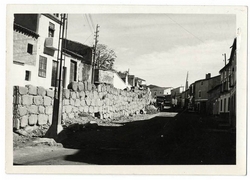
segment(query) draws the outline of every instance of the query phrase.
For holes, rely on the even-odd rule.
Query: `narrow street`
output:
[[[48,153],[42,158],[31,161],[23,161],[14,157],[14,164],[19,165],[57,165],[61,164],[70,165],[90,164],[105,165],[189,165],[228,164],[236,164],[236,134],[225,128],[220,128],[215,120],[207,117],[203,117],[195,114],[184,112],[178,114],[169,112],[161,112],[156,117],[149,120],[130,122],[122,124],[118,122],[121,126],[112,127],[108,126],[100,126],[96,127],[79,129],[74,132],[67,132],[68,137],[62,142],[64,148],[55,149],[52,153]]]

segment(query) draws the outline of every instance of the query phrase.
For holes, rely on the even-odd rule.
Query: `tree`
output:
[[[102,44],[98,44],[97,46],[96,53],[96,62],[98,67],[104,69],[112,70],[113,68],[114,62],[117,57],[114,51],[113,50],[108,48],[107,45]]]

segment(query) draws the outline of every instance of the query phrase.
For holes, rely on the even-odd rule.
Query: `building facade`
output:
[[[41,86],[45,88],[54,88],[56,85],[56,80],[59,48],[59,37],[61,21],[61,18],[59,14],[14,14],[13,41],[13,64],[11,68],[12,72],[12,81],[13,85],[25,86],[30,84],[36,86]],[[68,40],[64,40],[63,51],[65,58],[63,64],[63,87],[67,87],[71,81],[90,81],[92,70],[91,61],[92,63],[92,50],[90,47]]]
[[[229,61],[219,72],[220,73],[221,87],[220,97],[218,98],[219,106],[219,110],[218,110],[221,117],[225,117],[224,118],[229,120],[229,123],[233,125],[234,126],[236,126],[236,67],[237,69],[236,62],[237,59],[236,54],[236,49],[237,51],[236,42],[236,38],[235,38],[232,46],[231,47],[231,52],[230,56]]]

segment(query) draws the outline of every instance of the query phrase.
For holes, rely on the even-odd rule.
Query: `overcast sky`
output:
[[[147,84],[152,84],[162,86],[177,87],[185,84],[187,72],[189,72],[189,84],[197,80],[205,78],[205,73],[210,73],[214,76],[218,75],[219,70],[223,67],[224,63],[222,54],[226,53],[228,59],[230,54],[230,48],[236,35],[236,15],[204,15],[196,14],[192,15],[184,14],[92,14],[88,15],[84,14],[69,14],[68,31],[68,39],[74,40],[84,44],[92,46],[94,37],[94,26],[99,25],[99,44],[105,44],[116,52],[117,58],[115,62],[115,70],[124,71],[129,69],[131,74],[146,80]]]

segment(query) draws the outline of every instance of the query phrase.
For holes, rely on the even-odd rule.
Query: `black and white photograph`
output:
[[[7,76],[9,80],[6,84],[8,90],[6,128],[8,132],[6,144],[8,150],[7,173],[33,173],[37,172],[48,173],[131,174],[200,174],[223,175],[244,175],[246,171],[246,127],[247,51],[246,47],[247,33],[247,7],[241,6],[172,6],[148,6],[68,5],[8,5],[7,10]]]

